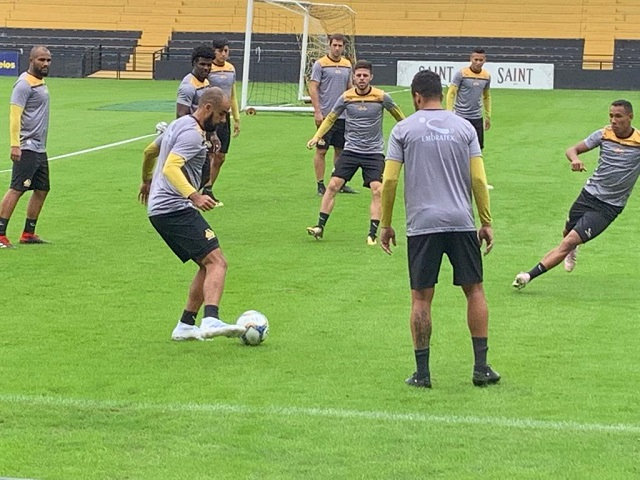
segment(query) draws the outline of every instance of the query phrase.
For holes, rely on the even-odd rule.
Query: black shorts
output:
[[[9,188],[19,191],[35,190],[50,191],[50,186],[48,158],[46,153],[40,153],[28,150],[22,150],[20,162],[13,162],[11,183]]]
[[[188,208],[179,211],[149,217],[151,223],[170,248],[183,263],[191,260],[198,262],[212,251],[219,248],[219,240],[199,211],[192,208]]]
[[[334,169],[332,173],[332,177],[337,177],[343,179],[347,182],[350,181],[358,169],[362,168],[363,186],[369,188],[371,182],[377,181],[381,182],[384,169],[384,155],[380,154],[361,154],[348,151],[343,151],[337,160]]]
[[[345,134],[345,119],[338,119],[331,128],[322,138],[324,143],[320,142],[317,145],[317,149],[323,150],[327,150],[330,146],[341,149],[344,148],[345,140],[344,136]]]
[[[484,147],[484,122],[483,118],[471,119],[465,118],[474,128],[476,130],[480,147],[482,150]]]
[[[615,219],[622,211],[624,207],[615,206],[602,201],[587,192],[583,189],[571,208],[565,226],[566,231],[575,230],[580,237],[583,243],[590,241],[603,232]]]
[[[221,148],[219,152],[224,154],[228,153],[229,148],[231,140],[231,130],[230,113],[227,112],[226,117],[226,123],[221,123],[216,126],[216,132],[220,140],[221,144]]]
[[[475,230],[466,232],[448,232],[428,234],[408,237],[408,242],[407,246],[408,254],[410,283],[413,290],[420,290],[434,287],[438,280],[442,257],[446,253],[453,268],[453,284],[458,286],[475,284],[483,282],[483,269],[479,242]]]

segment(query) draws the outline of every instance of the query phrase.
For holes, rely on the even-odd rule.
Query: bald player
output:
[[[609,125],[594,132],[583,141],[567,149],[565,154],[574,172],[585,172],[585,166],[578,156],[599,147],[598,165],[592,176],[588,178],[580,194],[570,209],[563,232],[563,238],[559,245],[547,253],[537,265],[528,272],[522,272],[517,275],[512,285],[518,289],[522,289],[531,281],[564,261],[564,269],[570,273],[575,268],[577,251],[579,245],[589,242],[605,231],[623,210],[640,175],[640,133],[632,126],[633,112],[632,104],[626,100],[616,100],[609,107]]]
[[[412,387],[431,388],[429,362],[432,325],[431,308],[443,254],[447,255],[453,267],[453,284],[461,286],[467,301],[467,320],[475,358],[472,377],[473,385],[482,386],[497,383],[501,378],[486,362],[488,346],[488,310],[483,287],[483,271],[480,247],[482,242],[486,242],[485,254],[490,252],[493,244],[489,198],[483,162],[476,132],[468,122],[442,108],[442,87],[439,75],[430,71],[421,71],[414,76],[411,87],[416,112],[395,126],[390,137],[383,180],[381,232],[380,243],[386,253],[391,253],[391,244],[396,245],[395,232],[391,225],[393,209],[399,175],[404,164],[404,189],[407,229],[407,244],[412,305],[410,321],[416,365],[416,372],[405,381]],[[475,200],[481,223],[480,229],[476,230],[472,206],[472,196]]]
[[[39,244],[48,243],[35,234],[35,226],[50,188],[48,158],[46,152],[46,145],[49,123],[49,92],[44,79],[48,75],[51,62],[51,53],[45,46],[34,46],[30,52],[28,70],[20,75],[13,88],[10,103],[10,157],[13,163],[10,187],[2,200],[0,207],[0,248],[12,248],[13,246],[6,234],[7,226],[19,199],[28,189],[33,191],[28,204],[25,226],[19,241],[23,244]]]
[[[221,251],[217,236],[198,210],[207,211],[214,207],[214,202],[209,196],[198,193],[203,167],[208,160],[206,141],[206,132],[211,130],[216,123],[224,122],[230,106],[229,98],[218,88],[210,88],[203,93],[196,109],[191,115],[183,116],[172,122],[162,136],[159,154],[154,168],[155,158],[145,155],[143,179],[153,170],[153,176],[148,195],[140,198],[148,202],[148,213],[150,221],[165,242],[183,263],[191,260],[199,266],[191,285],[185,309],[171,336],[174,341],[205,339],[220,336],[234,337],[244,334],[245,328],[223,323],[219,318],[219,304],[223,290],[227,267],[227,262]],[[200,308],[204,303],[204,316],[199,329],[195,324],[196,317]]]
[[[225,122],[218,125],[216,131],[217,135],[220,140],[220,150],[214,153],[209,184],[202,192],[209,195],[215,200],[218,206],[223,206],[223,202],[216,198],[213,192],[213,187],[218,177],[220,170],[226,159],[226,154],[228,153],[231,141],[231,117],[233,117],[233,138],[236,138],[240,132],[240,117],[235,84],[236,80],[236,73],[235,68],[228,60],[230,53],[228,39],[220,37],[213,39],[212,44],[215,55],[210,73],[208,79],[211,86],[215,86],[221,88],[230,99],[231,103],[231,114],[228,113]]]
[[[381,205],[382,175],[384,167],[384,139],[382,130],[384,109],[388,110],[397,121],[403,120],[404,114],[387,93],[370,85],[373,76],[371,63],[361,59],[354,65],[353,80],[355,87],[342,94],[313,137],[307,144],[308,148],[313,149],[344,113],[345,117],[345,147],[336,162],[333,173],[322,199],[318,222],[315,226],[306,228],[308,233],[317,239],[323,238],[325,226],[334,207],[336,194],[341,190],[345,183],[352,178],[358,169],[362,170],[363,186],[371,190],[370,221],[369,230],[366,241],[368,245],[377,245],[377,233],[380,220]]]

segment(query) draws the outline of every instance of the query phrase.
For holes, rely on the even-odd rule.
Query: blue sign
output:
[[[0,76],[17,76],[19,73],[19,56],[18,52],[14,51],[0,51]]]

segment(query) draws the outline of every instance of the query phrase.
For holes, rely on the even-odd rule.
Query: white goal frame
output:
[[[240,111],[253,113],[260,111],[289,112],[314,112],[313,106],[293,106],[289,105],[277,106],[252,105],[248,103],[251,48],[255,2],[266,3],[280,7],[303,17],[303,28],[301,42],[301,53],[297,101],[310,101],[310,97],[305,95],[305,76],[308,59],[309,25],[312,17],[310,11],[313,6],[328,7],[342,9],[351,16],[355,16],[355,11],[346,5],[321,3],[293,0],[247,0],[246,26],[245,30],[244,49],[243,68]],[[326,32],[331,33],[345,33],[343,32]],[[355,31],[351,34],[355,37]]]

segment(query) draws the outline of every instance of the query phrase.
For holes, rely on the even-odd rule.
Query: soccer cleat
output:
[[[162,122],[158,122],[155,127],[155,130],[157,134],[161,134],[165,132],[168,127],[168,125],[166,122],[160,121]]]
[[[14,246],[7,237],[6,235],[0,235],[0,249],[9,248],[14,248]]]
[[[246,332],[246,328],[242,326],[228,324],[214,317],[206,317],[202,319],[200,330],[201,335],[204,339],[222,336],[230,338],[241,337]]]
[[[571,250],[564,260],[564,267],[565,271],[570,272],[572,272],[576,265],[577,250],[578,248],[577,246],[572,250]]]
[[[512,286],[519,290],[523,289],[529,282],[530,280],[530,276],[528,273],[524,272],[519,272],[521,273],[517,274],[512,284]]]
[[[486,366],[478,368],[474,367],[472,381],[475,386],[485,386],[495,384],[499,382],[501,378],[500,374],[496,372],[492,369],[490,365],[486,365]]]
[[[493,185],[489,184],[487,184],[487,188],[488,190],[492,190],[494,189]]]
[[[323,238],[323,231],[324,231],[323,227],[318,226],[314,226],[312,227],[307,227],[307,233],[312,236],[316,239],[319,240]]]
[[[196,326],[178,322],[171,335],[171,339],[175,341],[202,340],[200,329]]]
[[[414,372],[413,375],[405,380],[405,383],[410,386],[421,388],[432,388],[431,381],[429,376],[422,378],[417,378],[417,372]]]
[[[20,238],[19,243],[22,244],[49,244],[50,242],[45,240],[41,238],[37,235],[32,233],[25,233],[23,232]]]
[[[317,195],[320,196],[324,196],[324,195],[326,191],[326,186],[323,184],[318,184],[317,189]]]
[[[205,195],[209,196],[215,203],[214,207],[220,207],[224,206],[224,203],[215,197],[214,195],[211,187],[203,187],[202,190],[202,194]]]
[[[368,235],[367,238],[367,245],[372,246],[378,245],[377,244],[377,239],[375,235]]]
[[[340,193],[351,194],[357,194],[360,193],[356,190],[353,189],[346,184],[341,188]]]

